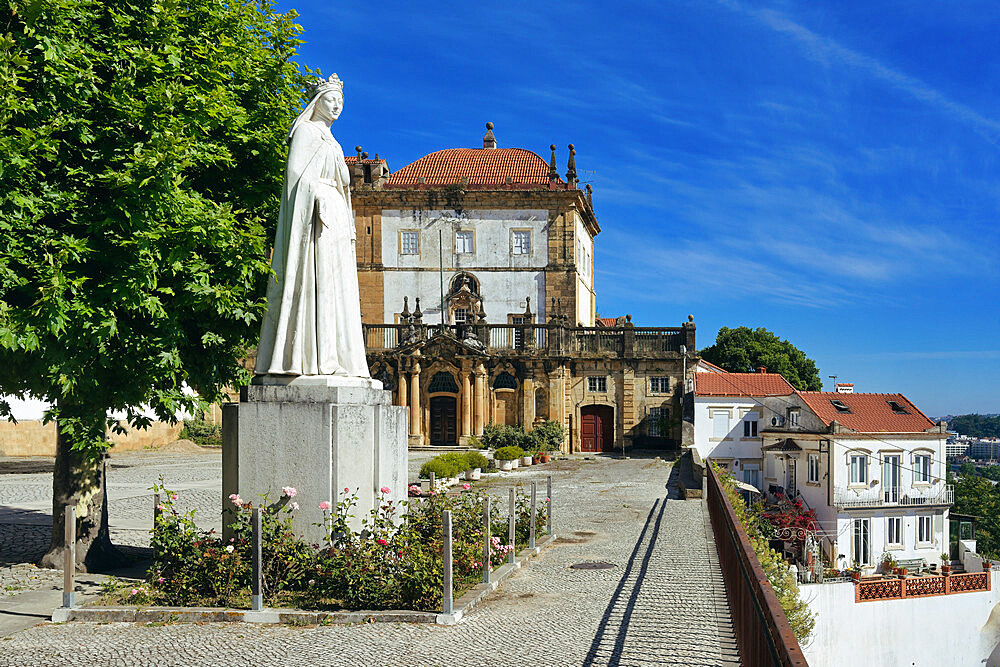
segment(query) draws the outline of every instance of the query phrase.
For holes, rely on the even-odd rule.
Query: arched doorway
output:
[[[581,427],[580,431],[581,443],[581,451],[586,452],[614,451],[614,410],[612,406],[598,405],[581,406]]]
[[[436,446],[453,446],[458,444],[457,423],[457,401],[455,396],[432,396],[430,400],[430,444]]]

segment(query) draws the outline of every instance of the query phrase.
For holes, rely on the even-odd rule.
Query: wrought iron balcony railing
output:
[[[954,491],[952,485],[936,485],[931,487],[926,491],[919,491],[914,488],[885,490],[879,487],[858,491],[847,489],[834,489],[833,505],[840,508],[868,508],[902,506],[925,506],[948,505],[954,503]]]

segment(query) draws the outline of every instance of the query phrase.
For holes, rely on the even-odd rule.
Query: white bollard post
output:
[[[444,510],[442,519],[443,523],[443,600],[442,610],[444,614],[453,614],[453,574],[452,551],[452,519],[450,510]]]
[[[63,608],[74,608],[75,600],[75,557],[76,523],[75,507],[71,505],[66,505],[64,511],[64,577]]]
[[[251,610],[260,612],[263,608],[262,579],[262,526],[261,511],[259,507],[252,508],[252,538],[253,542],[252,561],[252,583]]]

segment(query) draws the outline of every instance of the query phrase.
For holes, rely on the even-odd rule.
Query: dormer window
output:
[[[890,400],[886,402],[895,414],[910,414],[908,410],[901,404],[896,401]]]
[[[831,399],[831,403],[836,410],[841,413],[850,413],[852,412],[849,406],[839,400]]]

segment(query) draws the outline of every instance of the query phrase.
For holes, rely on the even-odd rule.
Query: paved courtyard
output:
[[[557,543],[505,584],[456,627],[397,624],[375,624],[323,627],[258,626],[229,624],[147,626],[123,623],[46,623],[0,638],[0,665],[273,665],[289,663],[343,665],[713,665],[738,664],[730,619],[704,501],[680,501],[668,490],[669,464],[650,458],[570,460],[518,471],[489,484],[502,493],[510,484],[543,482],[546,474],[553,474]],[[147,489],[160,473],[185,501],[197,507],[207,528],[220,504],[221,459],[218,453],[136,453],[116,456],[108,479],[113,540],[139,548],[148,544],[152,500]],[[0,572],[35,573],[39,579],[27,587],[57,586],[59,573],[14,564],[39,556],[48,541],[46,495],[51,489],[51,474],[27,472],[0,476]],[[568,566],[585,561],[607,561],[616,567],[604,570],[575,570]]]

